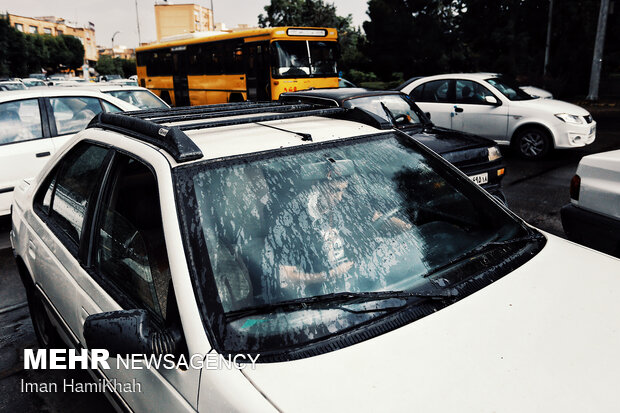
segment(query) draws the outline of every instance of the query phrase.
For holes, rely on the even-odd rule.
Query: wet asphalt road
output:
[[[91,378],[86,372],[78,370],[23,370],[23,348],[38,348],[26,302],[25,293],[15,266],[8,239],[10,220],[0,217],[0,412],[84,412],[94,413],[111,411],[112,407],[102,394],[58,393],[25,393],[20,390],[22,381],[36,383],[57,382],[61,388],[63,379],[73,379],[77,382],[87,382]],[[504,189],[510,209],[535,227],[565,238],[560,219],[560,208],[569,202],[568,187],[580,159],[588,154],[616,149],[620,149],[620,109],[590,110],[598,124],[597,141],[587,148],[567,151],[556,151],[543,161],[533,162],[522,160],[506,148],[502,148],[507,167],[507,173],[503,181]]]

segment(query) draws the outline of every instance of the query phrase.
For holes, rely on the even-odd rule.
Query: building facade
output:
[[[85,53],[85,58],[91,66],[95,64],[98,59],[98,54],[95,36],[95,28],[94,24],[89,22],[89,26],[81,27],[75,23],[69,22],[64,19],[53,16],[38,17],[34,18],[8,14],[10,25],[22,32],[32,34],[45,34],[54,36],[63,35],[70,35],[80,39],[84,47]]]
[[[212,31],[215,29],[212,10],[201,6],[197,4],[155,4],[155,13],[157,40],[159,42],[163,38],[188,33],[208,31]]]

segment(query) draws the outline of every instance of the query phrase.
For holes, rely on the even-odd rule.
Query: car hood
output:
[[[444,412],[617,411],[618,406],[617,385],[620,380],[620,325],[620,261],[548,234],[549,239],[543,250],[521,267],[487,287],[429,316],[370,340],[322,355],[290,362],[259,364],[254,371],[248,368],[242,371],[264,396],[282,412],[351,411],[438,411]]]
[[[521,107],[554,114],[563,113],[579,116],[586,116],[590,113],[586,109],[568,102],[552,99],[543,99],[539,98],[537,99],[518,101],[510,101],[510,111],[512,115],[516,107]]]
[[[495,146],[493,141],[474,135],[464,133],[442,128],[432,127],[434,128],[428,128],[421,132],[419,128],[412,130],[408,130],[404,128],[403,131],[410,135],[417,141],[423,144],[439,154],[443,154],[460,150],[475,148]]]

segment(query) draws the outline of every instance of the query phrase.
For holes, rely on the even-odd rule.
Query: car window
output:
[[[50,102],[55,119],[57,134],[60,135],[76,133],[85,128],[93,117],[102,111],[102,108],[99,99],[92,97],[58,97],[56,98],[50,98]]]
[[[469,80],[457,80],[455,86],[456,103],[477,104],[489,104],[484,100],[486,96],[494,96],[487,88],[476,82]]]
[[[43,136],[42,131],[40,110],[37,99],[27,99],[0,104],[0,145],[40,138]]]
[[[110,95],[132,104],[142,109],[157,108],[168,108],[168,106],[148,91],[138,90],[120,90],[118,91],[114,91],[104,92]]]
[[[108,149],[90,144],[80,143],[65,156],[59,165],[48,177],[35,199],[35,204],[44,215],[48,214],[54,231],[61,234],[62,240],[67,239],[74,245],[67,245],[72,253],[76,253],[82,232],[83,223],[93,191],[96,186]]]
[[[101,102],[104,108],[105,112],[109,113],[113,113],[122,112],[123,110],[112,104],[104,100],[101,100]]]
[[[410,94],[414,101],[425,102],[449,102],[449,88],[450,80],[448,79],[441,80],[431,81],[417,87]]]
[[[148,309],[165,320],[168,289],[171,277],[164,238],[157,184],[155,177],[149,168],[140,162],[126,156],[118,155],[109,183],[110,189],[101,211],[100,225],[96,232],[97,242],[95,265],[100,276],[116,286],[142,308]]]

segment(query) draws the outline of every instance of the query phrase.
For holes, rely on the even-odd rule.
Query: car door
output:
[[[417,86],[411,91],[410,96],[419,107],[425,112],[430,113],[432,121],[436,126],[449,129],[453,128],[454,104],[452,104],[454,91],[453,82],[451,79],[442,79],[429,81]]]
[[[496,96],[487,88],[476,81],[463,79],[457,79],[455,82],[455,100],[453,122],[453,129],[474,134],[496,140],[505,140],[508,126],[508,105],[501,105],[501,100]],[[498,103],[494,104],[487,101],[487,97],[492,97]]]
[[[51,311],[52,318],[59,321],[65,336],[76,345],[81,325],[75,314],[75,286],[80,276],[79,252],[80,246],[84,239],[86,218],[93,204],[92,198],[97,192],[98,183],[107,164],[109,149],[86,143],[80,143],[70,150],[48,174],[35,195],[33,206],[34,212],[39,219],[30,220],[32,230],[28,235],[28,252],[25,258],[28,262],[37,286]]]
[[[0,215],[4,215],[9,213],[13,195],[13,190],[21,180],[33,178],[43,167],[54,152],[54,148],[46,122],[45,111],[42,100],[35,98],[0,103]]]
[[[98,206],[94,213],[90,236],[90,247],[83,251],[84,264],[78,283],[74,310],[82,326],[88,316],[104,312],[138,308],[147,310],[154,321],[156,328],[162,329],[171,326],[180,327],[180,318],[172,285],[170,269],[164,234],[157,179],[153,170],[142,160],[116,152],[111,163],[103,185]],[[134,411],[193,411],[197,403],[200,369],[185,369],[147,368],[143,361],[139,361],[137,369],[119,367],[116,357],[110,357],[110,369],[101,372],[107,379],[117,383],[140,383],[140,392],[116,394],[119,404],[128,406]],[[82,328],[79,332],[79,339],[82,346],[87,347]]]

